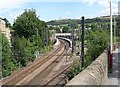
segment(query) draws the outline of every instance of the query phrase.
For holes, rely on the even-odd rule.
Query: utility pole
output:
[[[36,53],[36,57],[37,59],[39,54],[38,47],[38,29],[36,27],[36,37],[37,49]]]
[[[49,31],[47,27],[46,30],[47,33],[46,38],[46,43],[48,49],[48,33]]]
[[[72,28],[72,54],[74,51],[74,28]]]
[[[116,41],[116,25],[115,16],[115,12],[114,14],[114,44]]]
[[[84,67],[84,25],[85,19],[83,15],[82,20],[82,33],[81,40],[82,38],[81,47],[81,61],[82,63],[81,67]]]

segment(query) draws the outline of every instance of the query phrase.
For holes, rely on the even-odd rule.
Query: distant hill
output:
[[[74,21],[78,23],[79,24],[81,24],[81,20],[79,19],[63,19],[59,20],[52,20],[46,23],[49,25],[69,25],[70,21]],[[110,17],[108,16],[101,16],[103,17],[90,18],[86,19],[85,22],[86,23],[90,23],[103,22],[109,22],[110,21]]]

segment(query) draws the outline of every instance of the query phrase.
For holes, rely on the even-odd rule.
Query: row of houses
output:
[[[0,20],[0,32],[4,34],[7,38],[10,43],[11,34],[10,33],[10,28],[8,27],[6,27],[6,23],[1,17]]]

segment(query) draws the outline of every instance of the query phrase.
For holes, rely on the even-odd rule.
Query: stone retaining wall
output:
[[[66,86],[69,87],[71,87],[75,85],[104,85],[104,83],[105,83],[107,78],[109,77],[107,77],[108,71],[108,61],[107,63],[108,60],[107,51],[104,51],[95,61],[94,60],[90,66],[89,66],[79,74],[76,76],[70,81],[68,83]]]

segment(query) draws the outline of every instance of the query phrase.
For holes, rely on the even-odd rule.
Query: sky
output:
[[[25,9],[32,9],[32,8],[36,10],[37,16],[39,16],[40,20],[47,21],[45,22],[52,20],[64,19],[68,18],[75,19],[79,19],[83,16],[85,16],[85,18],[91,18],[98,17],[102,16],[109,15],[109,8],[110,8],[109,4],[110,0],[11,0],[0,0],[0,17],[5,18],[7,18],[10,23],[13,24],[14,20],[21,14],[23,13]],[[118,10],[118,1],[120,0],[112,0],[112,14],[117,14]]]

